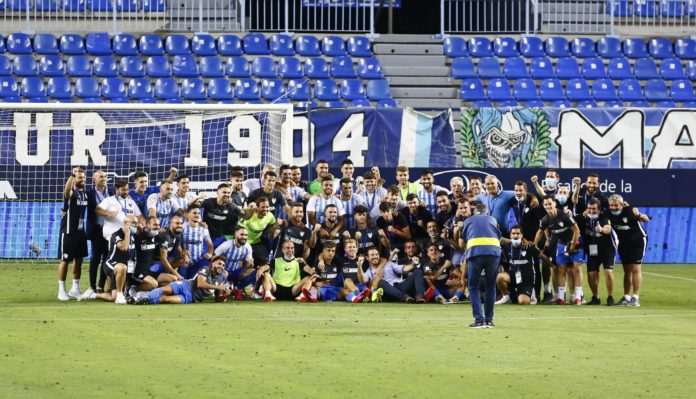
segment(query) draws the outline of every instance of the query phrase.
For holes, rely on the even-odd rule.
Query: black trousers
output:
[[[91,288],[96,291],[97,272],[100,271],[99,287],[103,288],[105,284],[106,278],[101,266],[106,260],[108,253],[108,241],[102,237],[102,226],[97,226],[95,229],[91,241],[90,239],[92,252],[90,260],[89,271],[89,279]]]

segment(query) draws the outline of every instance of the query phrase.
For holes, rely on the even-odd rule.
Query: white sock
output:
[[[633,295],[633,297],[635,300],[639,300],[639,296],[637,295]]]
[[[565,297],[565,287],[559,287],[558,290],[558,298],[563,299],[564,301]]]
[[[582,298],[584,296],[582,287],[575,287],[575,294],[576,298]]]
[[[72,282],[72,286],[73,290],[74,288],[78,288],[79,290],[80,280],[78,279],[73,279]]]
[[[627,301],[630,300],[631,300],[631,299],[630,295],[624,295],[624,297]]]
[[[66,292],[65,283],[65,281],[60,281],[59,279],[59,292]]]
[[[551,284],[550,283],[546,283],[545,285],[544,283],[544,292],[546,293],[550,293],[552,292],[551,288]]]
[[[140,292],[136,292],[135,299],[141,299],[147,297],[150,291],[138,291]]]

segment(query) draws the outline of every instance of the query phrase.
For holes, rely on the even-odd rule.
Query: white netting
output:
[[[264,163],[281,164],[281,133],[287,129],[286,135],[291,135],[292,109],[290,105],[227,106],[138,104],[35,104],[42,107],[34,107],[30,104],[3,104],[0,108],[0,217],[3,223],[0,229],[0,258],[27,258],[56,259],[60,224],[60,211],[64,184],[73,166],[82,166],[87,172],[87,188],[93,187],[92,173],[100,169],[106,172],[110,188],[116,178],[127,178],[132,189],[132,174],[143,170],[150,175],[150,186],[166,178],[172,165],[191,178],[191,192],[214,192],[219,183],[226,180],[233,165],[243,167],[246,177],[256,177]]]

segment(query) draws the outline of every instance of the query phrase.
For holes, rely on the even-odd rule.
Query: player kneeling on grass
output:
[[[357,241],[352,239],[346,239],[344,242],[344,255],[339,258],[339,273],[343,282],[343,288],[348,292],[345,296],[346,301],[355,303],[364,302],[369,302],[371,299],[371,289],[364,284],[360,282],[359,274],[361,270],[364,258],[357,256],[358,250]]]
[[[161,286],[177,280],[185,280],[177,270],[179,266],[188,264],[188,257],[181,247],[181,234],[183,230],[183,220],[181,216],[177,214],[171,217],[170,224],[167,229],[159,233],[156,240],[157,246],[156,259],[153,259],[155,263],[150,268],[150,274],[158,283]],[[170,255],[173,251],[177,253],[177,256]]]
[[[448,296],[452,302],[458,302],[463,292],[462,287],[456,287],[454,292],[446,284],[451,278],[451,271],[455,269],[452,265],[451,261],[442,256],[442,253],[437,243],[432,243],[426,248],[427,258],[421,265],[425,282],[428,287],[425,294],[425,301],[430,302],[434,297],[439,304],[448,301]]]
[[[303,258],[294,258],[295,244],[289,240],[285,240],[281,246],[281,252],[282,256],[275,257],[273,261],[273,277],[268,270],[263,272],[259,280],[263,288],[264,294],[264,301],[271,302],[277,300],[294,300],[305,302],[308,300],[302,292],[311,287],[315,277],[311,275],[301,279],[300,264],[304,267],[306,272],[310,271]]]
[[[228,274],[228,280],[233,286],[233,295],[239,300],[244,300],[244,288],[255,282],[257,273],[254,268],[253,253],[252,248],[247,241],[248,236],[247,229],[242,226],[237,226],[234,234],[234,238],[223,243],[215,249],[215,255],[219,256],[223,255],[227,258],[225,268]]]
[[[112,234],[109,245],[109,252],[107,260],[103,266],[103,270],[110,281],[110,288],[108,292],[100,293],[91,292],[87,295],[80,296],[80,300],[100,299],[118,304],[126,304],[126,299],[124,293],[129,263],[135,266],[135,247],[134,236],[137,230],[138,219],[134,216],[130,216],[125,219],[122,228]]]
[[[374,303],[382,301],[382,297],[384,292],[383,288],[379,288],[379,283],[383,277],[382,270],[387,260],[382,258],[381,259],[379,249],[375,247],[370,247],[367,251],[366,256],[367,254],[368,265],[367,269],[363,269],[364,262],[366,258],[361,255],[358,259],[358,279],[359,283],[368,286],[372,292],[370,300]]]
[[[494,304],[498,305],[512,302],[524,305],[532,304],[535,279],[541,277],[535,275],[534,264],[534,260],[538,257],[545,261],[550,262],[550,260],[535,246],[528,243],[523,246],[523,232],[519,225],[511,226],[510,233],[510,238],[511,244],[502,247],[505,261],[503,265],[504,271],[499,273],[496,280],[496,285],[504,296]]]
[[[194,278],[187,280],[175,281],[164,286],[151,291],[145,296],[135,301],[135,305],[156,304],[187,304],[200,302],[213,295],[215,291],[219,291],[223,297],[229,295],[229,288],[225,285],[226,277],[226,272],[224,267],[226,260],[224,256],[217,256],[211,260],[210,266],[202,267]]]
[[[336,245],[329,241],[324,243],[322,251],[318,256],[316,264],[313,269],[315,277],[314,286],[308,293],[303,290],[303,294],[311,301],[311,295],[326,302],[331,302],[340,299],[345,299],[350,290],[343,288],[339,269],[340,265],[336,257]]]
[[[214,246],[207,227],[202,224],[200,207],[194,204],[186,212],[188,223],[183,229],[181,236],[182,238],[182,247],[188,256],[189,260],[188,264],[179,267],[178,272],[185,278],[193,278],[201,268],[207,266],[214,255]]]

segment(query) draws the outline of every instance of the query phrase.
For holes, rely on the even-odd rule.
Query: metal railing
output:
[[[533,16],[531,9],[532,0],[441,0],[441,34],[456,33],[531,33],[534,25],[532,20]]]

